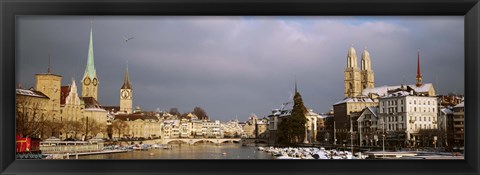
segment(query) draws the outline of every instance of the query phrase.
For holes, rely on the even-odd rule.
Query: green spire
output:
[[[85,71],[84,78],[88,75],[91,79],[92,78],[96,77],[96,71],[94,65],[94,61],[93,44],[93,37],[92,20],[91,23],[90,40],[89,44],[88,55],[87,63]]]
[[[128,69],[128,64],[126,70],[125,75],[124,82],[121,88],[122,89],[132,89],[132,87],[129,80]]]

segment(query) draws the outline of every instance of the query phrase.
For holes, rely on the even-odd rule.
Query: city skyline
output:
[[[96,67],[99,80],[99,102],[105,106],[116,106],[119,102],[119,90],[122,84],[127,60],[133,91],[133,106],[141,106],[143,110],[167,110],[175,106],[182,112],[192,111],[195,106],[202,107],[212,119],[229,120],[238,116],[239,120],[246,120],[251,112],[260,117],[267,116],[271,111],[292,98],[296,80],[305,105],[317,112],[328,112],[334,103],[343,99],[343,72],[346,66],[347,50],[353,44],[360,59],[364,47],[370,52],[375,79],[375,86],[407,84],[415,84],[417,52],[420,48],[423,83],[433,83],[438,94],[453,92],[464,94],[464,57],[463,18],[459,17],[107,17],[43,17],[21,16],[17,24],[17,82],[28,88],[34,86],[34,74],[47,72],[50,55],[52,73],[62,75],[62,86],[71,83],[71,77],[80,83],[86,65],[90,23],[93,18],[93,41]],[[125,42],[124,36],[134,38]]]

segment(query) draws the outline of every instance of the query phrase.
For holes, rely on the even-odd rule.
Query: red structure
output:
[[[17,159],[40,159],[43,157],[42,156],[40,148],[40,139],[30,138],[24,138],[19,135],[16,135],[16,155]]]
[[[422,86],[422,78],[420,68],[420,62],[419,49],[418,51],[417,66],[417,72],[416,81],[416,85],[417,87]]]

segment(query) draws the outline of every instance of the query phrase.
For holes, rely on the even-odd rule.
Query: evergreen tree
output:
[[[294,105],[290,116],[283,117],[278,127],[280,132],[279,139],[279,143],[287,145],[292,145],[297,144],[302,142],[305,135],[305,131],[306,117],[307,110],[303,103],[302,97],[299,92],[296,92],[294,98]]]

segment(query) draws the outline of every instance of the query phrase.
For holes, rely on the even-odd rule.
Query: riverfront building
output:
[[[434,130],[438,128],[437,121],[438,106],[436,97],[424,96],[424,94],[418,93],[408,86],[389,91],[387,96],[381,97],[379,103],[379,109],[380,127],[377,127],[387,134],[387,141],[394,141],[399,143],[403,146],[403,142],[408,145],[418,145],[418,141],[422,139],[419,133],[422,130]]]
[[[464,102],[461,102],[453,108],[453,113],[454,133],[454,146],[464,146],[464,142],[465,130],[464,131],[465,123],[465,111]]]
[[[269,127],[268,129],[269,123],[268,125],[269,122],[267,118],[258,119],[258,117],[254,114],[249,117],[249,121],[248,119],[243,126],[244,136],[244,137],[249,138],[262,138],[264,139],[269,137]]]
[[[359,145],[362,146],[378,146],[378,140],[379,136],[380,136],[378,132],[379,130],[379,122],[378,107],[367,107],[362,110],[357,120],[358,125],[359,141],[360,139]]]
[[[35,74],[35,87],[29,90],[18,88],[16,92],[29,92],[35,96],[47,96],[49,101],[41,100],[43,104],[39,106],[44,107],[42,114],[45,120],[51,122],[51,126],[42,125],[37,127],[43,131],[29,137],[33,137],[48,138],[52,136],[63,139],[67,138],[73,138],[80,139],[81,134],[93,137],[97,137],[106,138],[107,113],[98,102],[98,88],[99,82],[94,64],[93,43],[93,29],[91,25],[90,38],[86,68],[82,81],[82,96],[78,96],[76,81],[72,78],[72,85],[65,86],[61,86],[62,76],[51,73],[50,64],[46,73]],[[91,122],[100,124],[96,126],[90,126]],[[20,102],[24,99],[21,98],[16,101]],[[44,132],[47,130],[54,130],[51,132]],[[79,125],[84,127],[73,127]],[[81,122],[74,124],[71,122]]]
[[[268,136],[269,134],[268,140],[269,144],[273,144],[277,143],[279,136],[280,132],[281,132],[278,128],[278,124],[282,122],[282,118],[290,116],[293,108],[293,102],[286,102],[279,108],[281,109],[274,109],[272,110],[272,114],[268,116]],[[317,141],[317,120],[319,116],[317,113],[313,112],[313,110],[308,108],[307,108],[307,112],[305,116],[307,120],[306,125],[306,136],[303,140],[308,143],[312,143]]]

